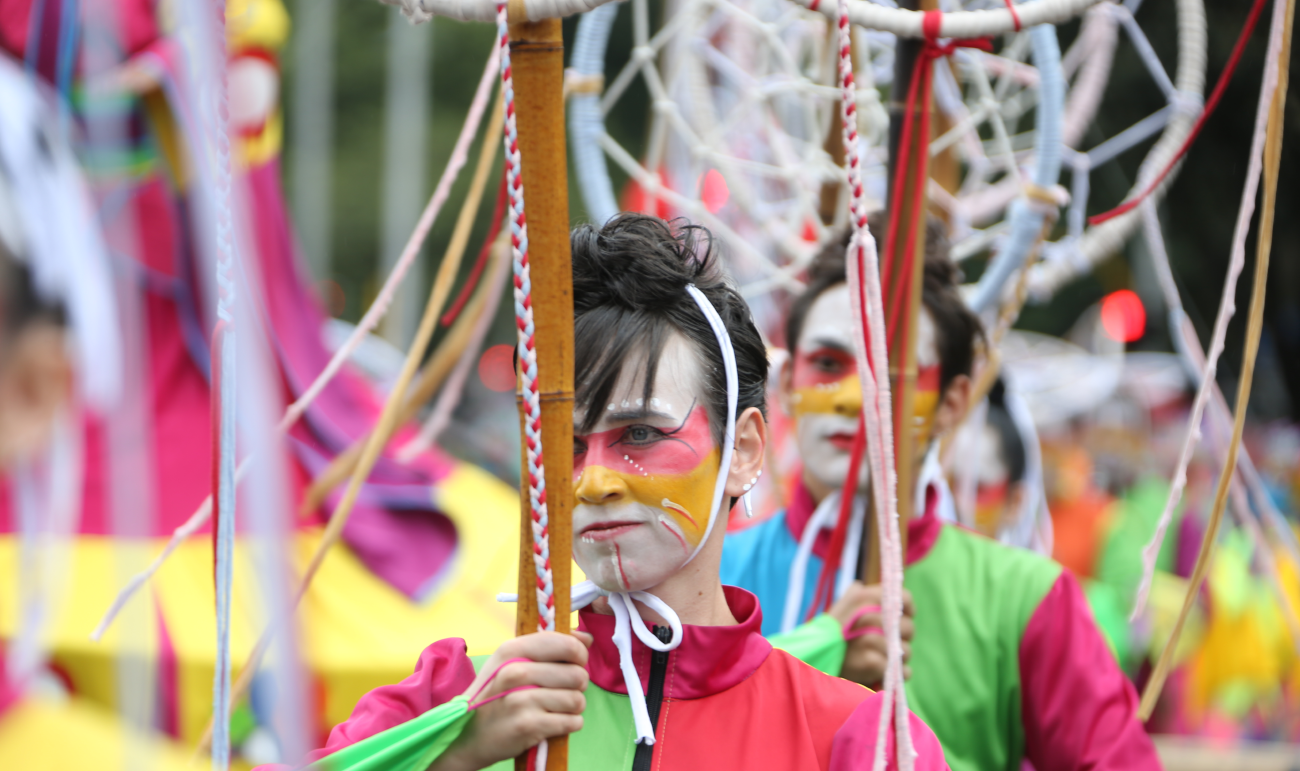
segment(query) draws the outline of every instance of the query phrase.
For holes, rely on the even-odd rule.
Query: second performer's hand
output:
[[[481,707],[476,707],[466,728],[444,754],[429,767],[429,771],[467,771],[484,768],[503,760],[521,755],[544,740],[574,733],[582,728],[588,674],[586,668],[591,637],[584,632],[570,634],[536,633],[508,640],[487,660],[465,695]],[[486,703],[491,697],[514,690],[505,696]],[[527,659],[508,664],[513,659]]]
[[[879,609],[883,604],[883,593],[880,584],[866,585],[855,581],[827,612],[838,621],[842,629],[852,623],[852,629],[846,629],[847,645],[841,676],[877,690],[883,682],[887,658],[887,649],[882,614]],[[903,612],[900,629],[903,650],[904,678],[910,678],[911,670],[906,664],[910,659],[910,645],[914,632],[914,609],[910,593],[903,590]],[[870,630],[855,636],[851,635],[855,631]]]

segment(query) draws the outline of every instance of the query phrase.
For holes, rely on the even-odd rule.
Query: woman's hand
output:
[[[883,595],[880,584],[866,585],[855,581],[827,612],[835,618],[843,629],[852,622],[852,629],[846,629],[847,648],[840,676],[877,690],[883,682],[887,658],[887,650],[881,610]],[[903,650],[904,678],[910,678],[911,670],[906,664],[910,659],[910,643],[914,633],[914,610],[910,593],[903,590],[903,612],[900,629]],[[850,635],[856,630],[870,630],[855,637]],[[858,613],[866,607],[866,612]]]
[[[546,739],[570,734],[582,729],[588,675],[586,668],[591,636],[581,632],[571,634],[537,633],[512,639],[502,644],[487,661],[465,694],[473,710],[469,724],[448,750],[429,767],[429,771],[466,771],[484,768],[502,760],[518,756]],[[498,694],[507,694],[489,702]]]

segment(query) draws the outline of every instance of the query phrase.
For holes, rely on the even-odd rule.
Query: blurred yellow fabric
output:
[[[497,593],[517,590],[519,499],[517,491],[477,467],[461,463],[437,486],[435,504],[455,523],[459,541],[445,581],[428,602],[418,605],[369,572],[344,545],[336,546],[324,562],[303,603],[294,633],[313,681],[319,727],[325,729],[347,718],[359,697],[377,686],[397,682],[410,674],[423,647],[443,637],[464,637],[471,655],[488,653],[514,634],[515,605],[496,602]],[[198,536],[178,548],[151,583],[152,592],[142,590],[99,644],[88,638],[126,579],[149,562],[164,545],[163,539],[129,543],[87,535],[74,542],[66,596],[55,614],[47,644],[54,664],[69,677],[78,696],[109,707],[116,703],[116,660],[128,650],[140,651],[156,661],[159,645],[155,612],[164,617],[177,662],[178,729],[183,742],[196,741],[210,716],[215,639],[211,541]],[[236,673],[242,666],[268,619],[253,564],[254,544],[246,537],[237,544],[231,641]],[[0,535],[0,636],[11,639],[18,619],[18,555],[15,537]],[[295,534],[292,554],[301,570],[322,536],[318,528]],[[575,582],[583,579],[575,565]]]
[[[124,771],[128,769],[147,768],[157,771],[200,771],[210,766],[205,762],[190,763],[189,755],[173,743],[126,730],[116,716],[76,698],[62,703],[28,698],[6,712],[0,718],[0,760],[5,768],[26,771],[67,771],[90,769],[97,771]]]

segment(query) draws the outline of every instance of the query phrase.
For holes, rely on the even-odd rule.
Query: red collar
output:
[[[922,517],[912,519],[908,524],[908,532],[906,564],[910,565],[925,557],[933,546],[941,530],[942,524],[937,515],[939,492],[934,484],[926,490],[926,510]],[[798,481],[791,502],[786,512],[786,524],[795,542],[799,542],[817,506],[803,482]],[[825,559],[829,546],[831,530],[825,529],[814,538],[813,553],[821,559]]]
[[[669,654],[669,684],[665,690],[665,697],[676,699],[699,699],[724,691],[744,681],[759,668],[773,648],[761,635],[762,616],[757,597],[737,587],[723,586],[727,603],[738,624],[730,626],[706,626],[684,625],[682,644]],[[589,653],[588,669],[592,682],[607,691],[626,694],[627,690],[619,664],[619,654],[612,638],[615,625],[614,617],[582,609],[579,628],[592,634],[595,639]],[[634,662],[644,688],[648,693],[651,652],[634,634],[632,642]]]

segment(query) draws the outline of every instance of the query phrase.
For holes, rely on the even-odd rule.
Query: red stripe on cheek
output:
[[[621,558],[621,550],[617,543],[615,543],[616,559],[619,572],[625,589],[631,586],[631,584],[623,568]]]
[[[667,523],[660,519],[660,524],[672,535],[679,541],[683,549],[690,550],[683,537],[670,527]]]

